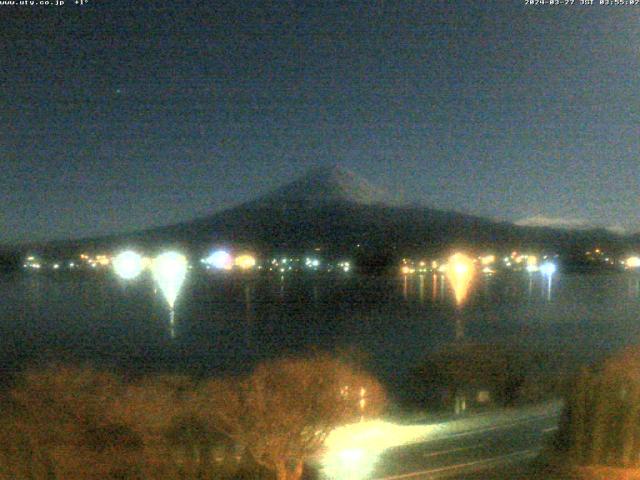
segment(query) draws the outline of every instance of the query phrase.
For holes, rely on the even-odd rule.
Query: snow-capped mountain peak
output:
[[[336,166],[316,168],[311,170],[302,177],[253,202],[254,206],[290,205],[312,207],[335,204],[382,205],[399,205],[398,199],[384,190],[376,187],[346,168],[336,165]]]

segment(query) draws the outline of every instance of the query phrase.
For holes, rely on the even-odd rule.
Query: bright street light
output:
[[[626,268],[635,268],[633,269],[640,267],[640,257],[636,256],[631,256],[626,259],[624,263],[625,263]]]
[[[539,268],[539,269],[542,274],[546,276],[550,276],[554,274],[556,272],[557,268],[555,264],[550,262],[544,262]]]
[[[248,254],[244,254],[236,257],[234,262],[237,267],[243,270],[248,270],[252,268],[256,265],[256,260],[254,256]]]
[[[212,253],[209,257],[204,260],[206,264],[217,269],[224,270],[230,270],[233,265],[233,258],[227,251],[223,250],[219,250]]]
[[[184,255],[178,253],[173,251],[169,251],[157,256],[152,265],[152,271],[153,277],[164,296],[171,310],[173,310],[176,298],[185,279],[187,271],[187,261]]]
[[[170,317],[169,321],[171,338],[175,337],[175,312],[174,307],[176,298],[185,279],[188,267],[188,263],[185,256],[177,252],[171,251],[160,254],[153,262],[152,267],[153,278],[162,292],[170,308]]]
[[[463,304],[467,297],[470,286],[473,279],[475,267],[472,259],[466,255],[461,253],[456,253],[449,258],[448,262],[448,266],[445,272],[454,292],[456,303],[459,307]]]
[[[130,280],[136,278],[141,272],[143,268],[142,261],[142,257],[134,251],[124,251],[116,256],[113,261],[113,267],[116,274],[120,277],[126,280]]]

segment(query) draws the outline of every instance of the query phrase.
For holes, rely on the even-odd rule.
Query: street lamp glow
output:
[[[496,259],[495,256],[496,255],[490,254],[482,257],[480,257],[480,261],[483,266],[488,266],[494,263]]]
[[[219,250],[214,252],[206,259],[205,258],[205,263],[217,269],[224,270],[230,270],[233,265],[233,259],[231,255],[227,251],[223,250]]]
[[[468,265],[462,263],[458,263],[454,265],[454,269],[453,269],[456,275],[465,275],[468,273],[469,269]]]
[[[556,272],[557,268],[555,264],[550,262],[544,262],[539,268],[539,269],[542,274],[546,276],[550,276],[554,274]]]
[[[450,284],[454,292],[456,303],[459,307],[465,301],[474,275],[474,268],[473,260],[465,254],[460,253],[456,253],[449,258],[448,263],[448,267],[445,273]]]
[[[307,257],[305,260],[305,263],[306,267],[311,268],[316,268],[320,265],[320,261],[318,260],[320,259]]]
[[[636,256],[629,256],[625,261],[625,266],[628,268],[636,268],[640,267],[640,257]]]
[[[187,271],[187,261],[184,255],[178,253],[173,251],[169,251],[158,256],[154,261],[152,267],[152,271],[153,277],[164,296],[171,310],[173,310],[176,298],[185,279]]]
[[[143,268],[142,257],[134,251],[124,251],[116,256],[113,261],[113,267],[116,274],[123,279],[128,280],[136,278],[141,272]]]
[[[253,268],[256,264],[256,260],[254,256],[248,254],[244,254],[237,257],[236,256],[235,263],[236,266],[243,270],[247,270]]]
[[[325,450],[321,460],[321,466],[325,478],[332,480],[362,480],[369,479],[377,463],[383,459],[382,455],[385,450],[418,442],[423,439],[429,438],[438,430],[442,428],[438,425],[401,425],[379,420],[372,420],[344,425],[333,430],[324,442]]]

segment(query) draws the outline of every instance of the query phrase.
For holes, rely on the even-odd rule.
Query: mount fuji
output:
[[[227,245],[250,249],[261,253],[306,251],[319,248],[325,252],[354,255],[409,255],[414,252],[422,254],[439,253],[454,247],[474,247],[478,249],[517,248],[530,248],[560,251],[583,251],[597,244],[623,250],[636,238],[627,237],[602,229],[565,229],[511,224],[456,212],[406,204],[397,196],[376,187],[351,171],[338,167],[312,169],[305,175],[271,192],[235,207],[200,218],[168,226],[103,238],[61,242],[49,247],[67,250],[75,248],[120,248],[124,244],[155,248],[168,245],[180,245],[195,251],[205,251],[216,245]]]
[[[366,180],[347,169],[340,166],[332,167],[316,168],[311,170],[304,176],[276,190],[245,205],[246,207],[261,208],[295,207],[316,208],[340,204],[390,206],[403,204],[398,196],[392,195],[388,192],[374,186]]]
[[[144,232],[137,239],[178,240],[192,245],[239,244],[265,251],[306,250],[319,247],[326,251],[351,252],[359,245],[362,250],[381,252],[441,251],[452,246],[493,248],[502,246],[565,249],[576,244],[591,245],[595,242],[611,243],[619,241],[620,237],[604,230],[570,230],[516,225],[461,213],[405,204],[400,197],[380,189],[354,173],[340,166],[311,169],[307,174],[267,194],[233,208],[196,220]]]

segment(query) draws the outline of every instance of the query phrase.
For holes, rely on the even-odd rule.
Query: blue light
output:
[[[540,271],[543,275],[547,276],[551,276],[552,275],[556,272],[557,268],[555,264],[550,262],[544,262],[540,267]]]
[[[227,252],[223,250],[218,250],[210,255],[204,262],[214,268],[219,269],[229,270],[233,265],[233,259],[231,255]]]

